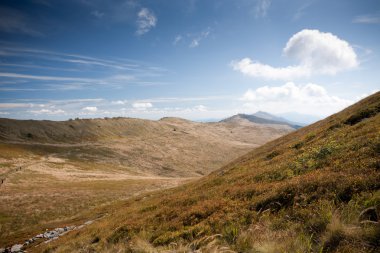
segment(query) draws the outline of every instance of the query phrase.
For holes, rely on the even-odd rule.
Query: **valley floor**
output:
[[[109,204],[135,196],[145,192],[177,186],[192,179],[191,177],[187,178],[163,177],[151,175],[136,175],[126,172],[126,168],[114,166],[109,164],[87,163],[83,166],[83,161],[75,161],[56,157],[51,155],[43,156],[26,153],[16,145],[4,145],[0,145],[4,152],[0,160],[0,204],[0,246],[7,246],[21,242],[33,235],[49,229],[71,225],[77,225],[86,221],[104,215],[103,207]],[[9,152],[19,153],[11,159],[4,157]]]

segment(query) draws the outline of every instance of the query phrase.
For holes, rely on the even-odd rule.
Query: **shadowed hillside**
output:
[[[380,92],[369,97],[333,116],[268,143],[256,149],[208,176],[201,179],[176,188],[157,192],[133,199],[107,209],[109,216],[79,232],[74,232],[44,247],[46,252],[185,252],[199,250],[203,252],[379,252],[380,244],[379,210],[380,198]]]

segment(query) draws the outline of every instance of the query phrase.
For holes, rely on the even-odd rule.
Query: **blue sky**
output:
[[[196,120],[225,117],[238,113],[253,113],[258,110],[279,114],[293,112],[324,117],[339,110],[380,89],[378,70],[380,66],[380,2],[376,0],[348,1],[302,0],[287,1],[283,0],[220,0],[216,1],[184,0],[155,0],[147,1],[125,0],[50,0],[9,1],[3,0],[0,5],[0,117],[23,119],[55,119],[109,117],[123,116],[156,119],[166,116],[175,116]]]

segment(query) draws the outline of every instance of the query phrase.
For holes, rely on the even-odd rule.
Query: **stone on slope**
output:
[[[22,249],[23,245],[21,244],[16,244],[11,247],[11,252],[13,253],[22,252]]]

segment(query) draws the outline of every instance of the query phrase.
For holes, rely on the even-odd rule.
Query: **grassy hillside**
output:
[[[235,123],[198,123],[176,118],[166,118],[156,121],[126,118],[113,118],[111,119],[97,119],[62,121],[27,121],[0,119],[0,247],[20,242],[47,229],[83,222],[102,214],[98,207],[154,190],[174,187],[209,173],[253,148],[293,130],[285,127],[258,125],[247,122]]]
[[[189,183],[176,188],[149,194],[107,208],[108,216],[81,231],[74,232],[48,245],[30,250],[50,252],[185,252],[197,250],[210,252],[380,252],[380,229],[377,216],[372,209],[361,214],[366,208],[374,208],[379,216],[380,197],[380,92],[326,119],[287,135],[260,147],[199,181]]]

